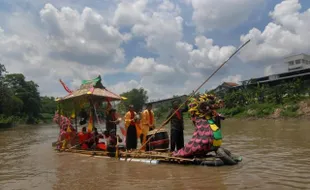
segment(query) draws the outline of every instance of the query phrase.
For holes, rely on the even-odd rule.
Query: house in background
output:
[[[262,77],[254,78],[248,80],[242,81],[242,84],[246,86],[251,85],[263,84],[267,84],[271,86],[275,86],[282,83],[292,81],[297,78],[308,82],[305,83],[309,84],[310,80],[310,55],[304,54],[297,54],[299,55],[294,55],[287,57],[284,59],[284,63],[288,65],[288,67],[287,72],[280,73]]]
[[[301,69],[305,69],[310,68],[310,55],[309,55],[302,53],[303,54],[294,55],[287,57],[284,60],[287,65],[288,63],[288,71],[291,71]]]
[[[227,92],[229,89],[239,86],[239,84],[232,82],[223,82],[222,84],[217,87],[213,90],[215,94],[219,94]]]

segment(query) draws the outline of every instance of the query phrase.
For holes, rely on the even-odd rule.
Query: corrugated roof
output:
[[[239,84],[232,82],[225,82],[222,84],[226,84],[233,87],[236,86],[240,85]]]

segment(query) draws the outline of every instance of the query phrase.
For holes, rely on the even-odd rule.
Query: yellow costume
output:
[[[154,112],[152,110],[150,111],[146,109],[142,113],[141,125],[143,137],[143,145],[146,141],[146,137],[150,129],[150,126],[153,130],[155,125]],[[142,148],[145,149],[145,146]]]

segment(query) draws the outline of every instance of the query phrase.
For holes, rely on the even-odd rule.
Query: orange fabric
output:
[[[153,120],[153,115],[151,111],[148,111],[149,115],[149,121],[150,125],[153,125],[154,119]]]
[[[78,137],[79,135],[79,143],[84,143],[87,139],[88,141],[88,134],[84,134],[83,132],[79,132]]]
[[[127,129],[132,122],[131,120],[133,119],[136,114],[136,112],[132,112],[134,113],[134,115],[132,119],[132,114],[129,110],[125,115],[125,125],[126,131]]]
[[[97,143],[97,148],[103,150],[107,150],[107,148],[105,144],[103,143],[99,143],[98,145]]]
[[[137,138],[140,138],[141,133],[142,135],[142,130],[140,121],[135,123],[137,124],[135,125],[136,127]]]
[[[142,113],[142,118],[141,120],[142,128],[147,127],[149,127],[149,125],[155,125],[154,114],[154,112],[152,111],[149,112],[148,110],[144,110]]]

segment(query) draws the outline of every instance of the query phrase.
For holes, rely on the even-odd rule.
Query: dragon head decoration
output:
[[[219,99],[214,95],[204,93],[195,98],[191,98],[188,105],[189,107],[189,111],[191,115],[192,118],[199,117],[203,118],[201,117],[210,118],[216,116],[217,114],[216,110],[224,106],[224,104],[223,100]]]

